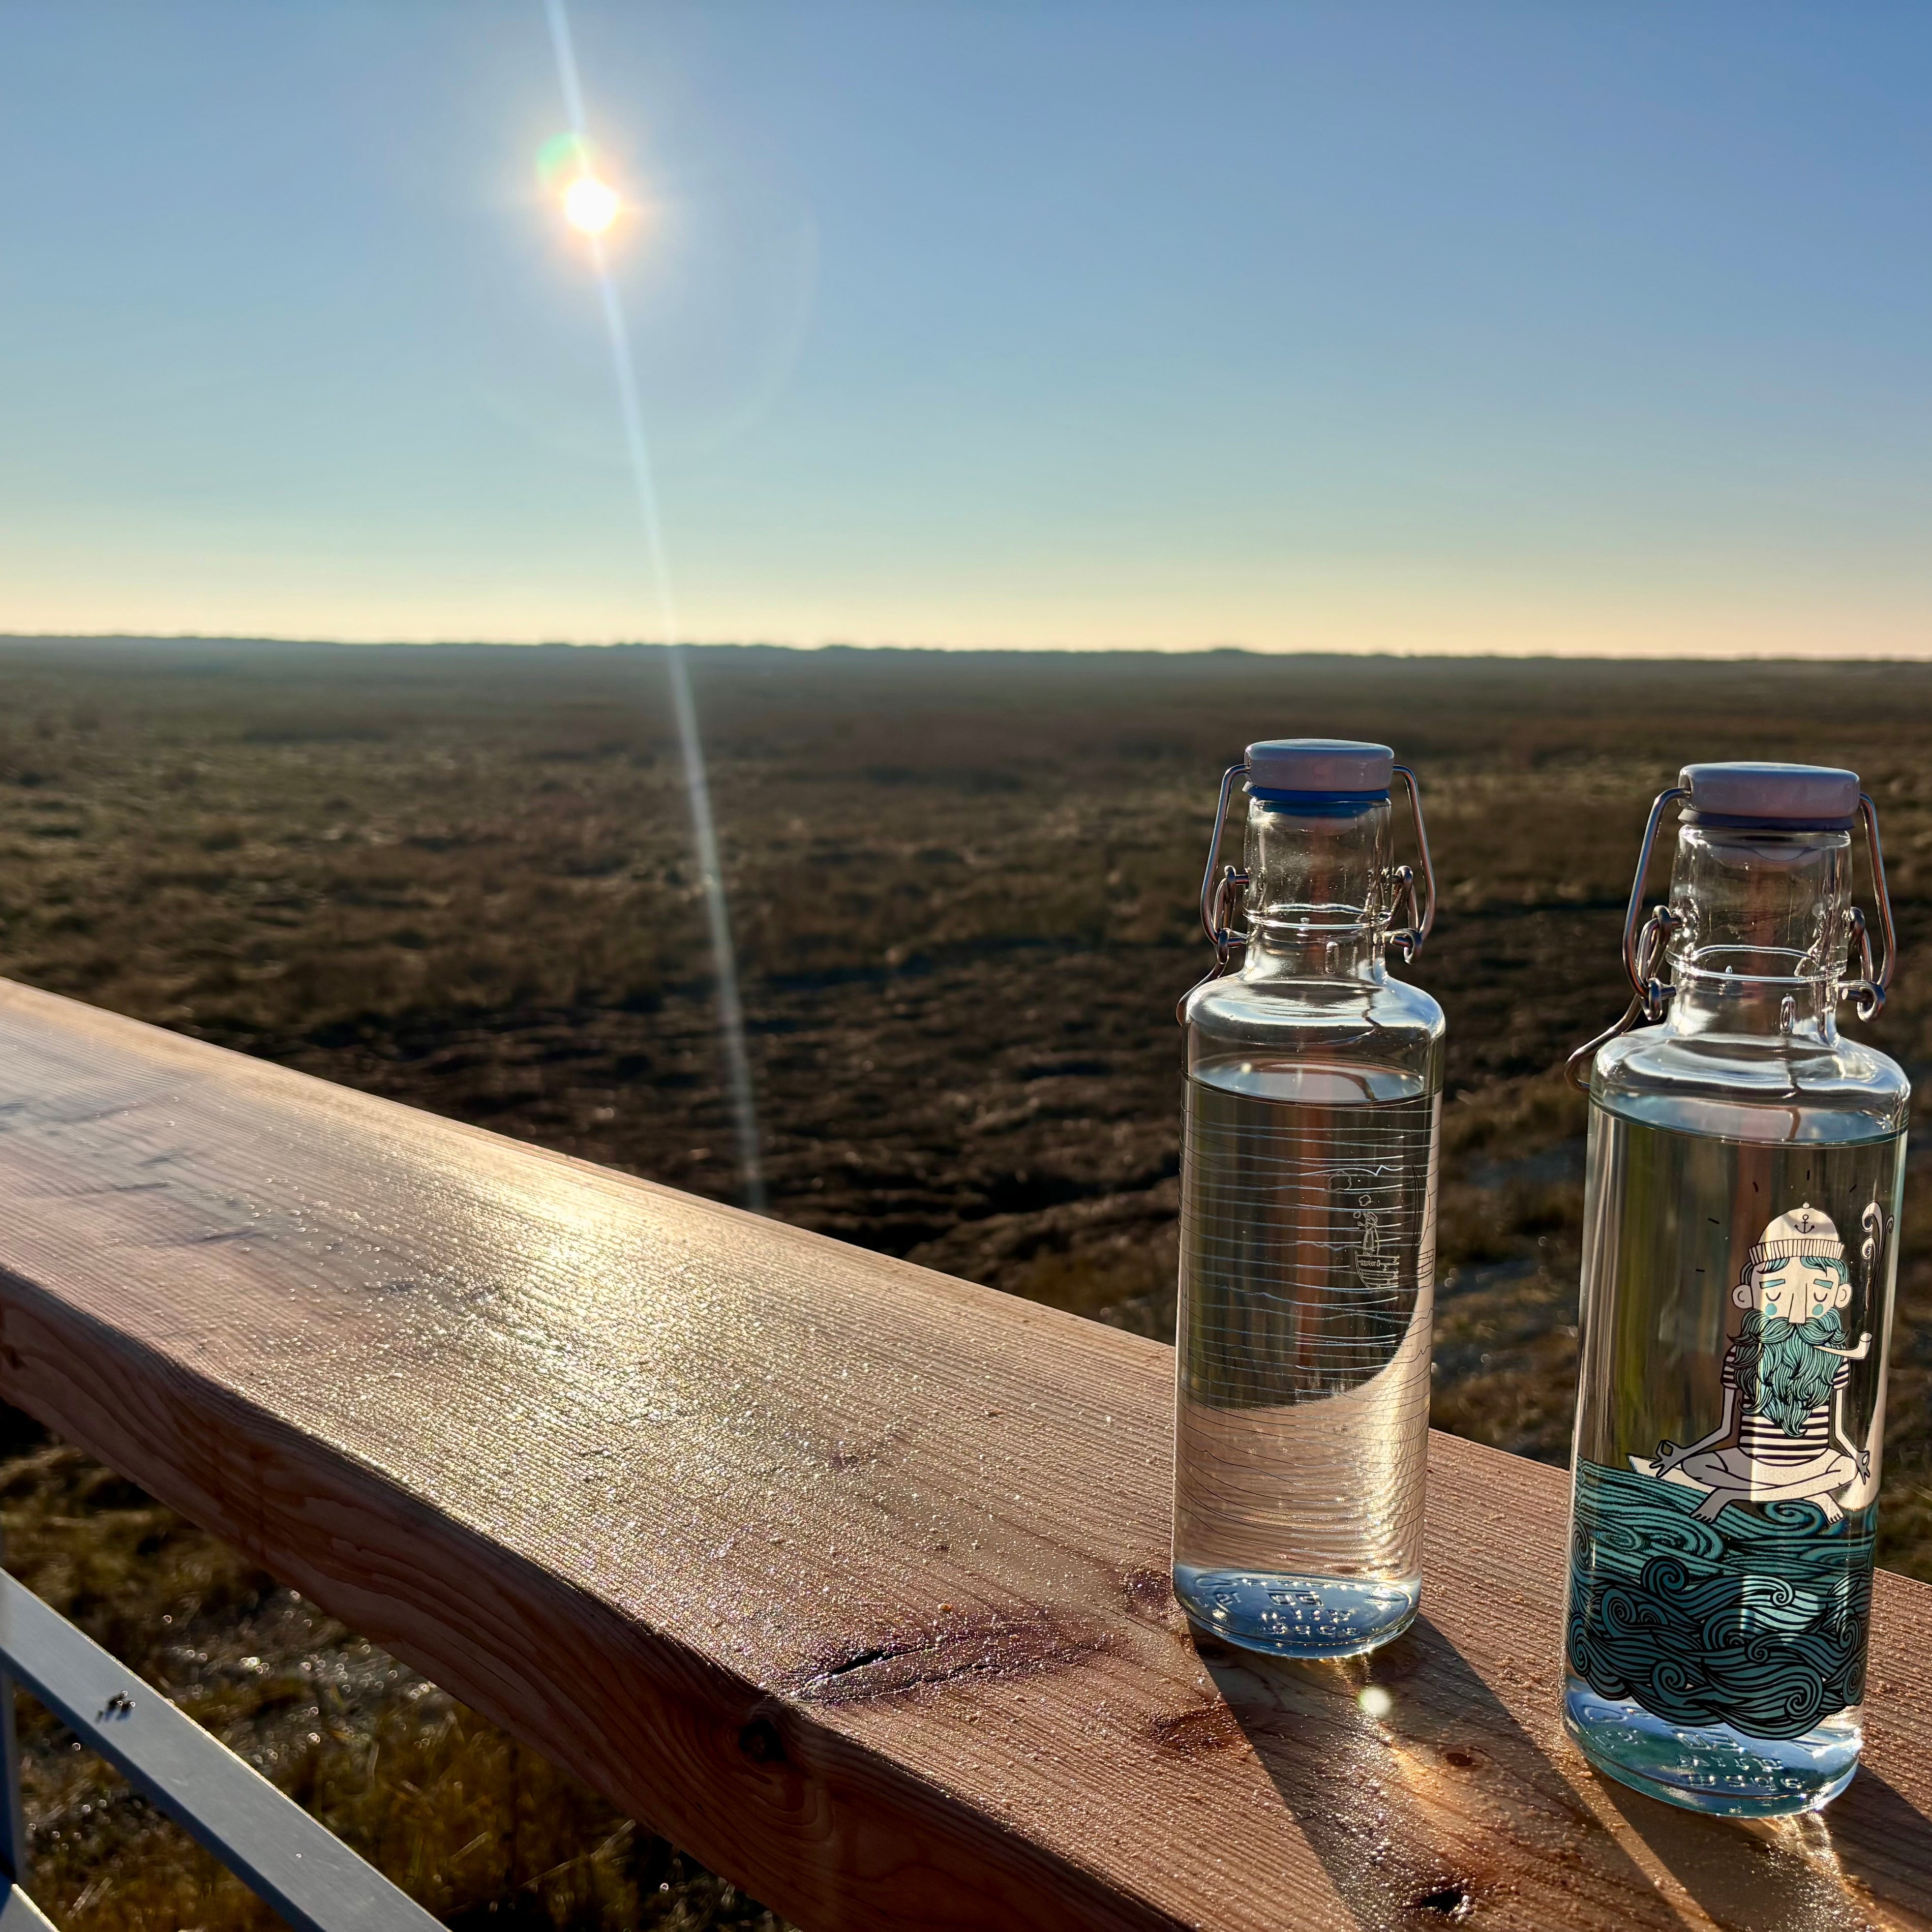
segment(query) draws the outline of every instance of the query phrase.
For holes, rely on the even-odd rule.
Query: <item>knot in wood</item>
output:
[[[784,1762],[787,1755],[782,1740],[775,1724],[766,1717],[752,1718],[741,1730],[738,1741],[740,1750],[755,1763],[768,1764]]]

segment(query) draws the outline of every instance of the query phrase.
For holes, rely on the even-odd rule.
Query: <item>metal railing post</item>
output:
[[[48,1924],[20,1888],[27,1843],[20,1798],[11,1693],[16,1682],[257,1893],[297,1932],[440,1932],[440,1922],[153,1687],[134,1674],[9,1574],[0,1568],[0,1682],[7,1689],[5,1734],[11,1884],[0,1882],[0,1932],[39,1932]]]
[[[28,1841],[21,1790],[20,1760],[16,1725],[16,1683],[10,1673],[0,1670],[0,1873],[15,1886],[24,1888],[29,1882]]]
[[[29,1882],[28,1839],[22,1793],[17,1721],[17,1685],[10,1671],[0,1665],[0,1873],[14,1886],[24,1888]],[[0,1563],[4,1563],[4,1538],[0,1536]]]

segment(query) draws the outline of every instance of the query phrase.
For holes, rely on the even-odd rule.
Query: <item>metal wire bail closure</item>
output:
[[[1595,1057],[1603,1046],[1639,1025],[1662,1021],[1676,989],[1662,973],[1668,936],[1683,922],[1666,903],[1652,907],[1647,919],[1641,916],[1646,874],[1664,812],[1671,803],[1689,797],[1689,788],[1678,784],[1659,794],[1652,805],[1640,852],[1624,922],[1622,953],[1634,997],[1618,1021],[1568,1055],[1564,1070],[1571,1084],[1586,1094]],[[1850,938],[1857,947],[1862,971],[1858,977],[1840,981],[1836,997],[1852,998],[1858,1018],[1868,1022],[1881,1012],[1894,975],[1898,947],[1875,803],[1868,794],[1860,792],[1858,814],[1864,830],[1883,941],[1883,957],[1875,962],[1868,923],[1862,908],[1848,908]]]
[[[1177,1002],[1176,1020],[1184,1022],[1187,998],[1199,987],[1226,974],[1238,964],[1235,956],[1245,950],[1250,935],[1233,924],[1238,901],[1252,881],[1246,870],[1233,865],[1217,867],[1229,807],[1236,784],[1249,776],[1250,766],[1244,760],[1226,768],[1221,782],[1210,843],[1201,888],[1198,910],[1203,931],[1216,952],[1216,964]],[[1400,949],[1405,964],[1412,961],[1432,932],[1437,906],[1437,887],[1417,779],[1412,770],[1396,764],[1391,772],[1402,777],[1408,791],[1425,892],[1419,904],[1414,868],[1406,866],[1393,868],[1384,874],[1391,910],[1400,899],[1406,902],[1408,923],[1383,930],[1383,944]]]
[[[1896,932],[1886,872],[1876,804],[1869,794],[1859,793],[1859,815],[1865,832],[1875,898],[1880,916],[1884,947],[1882,959],[1874,963],[1870,930],[1864,912],[1856,906],[1850,909],[1852,938],[1858,949],[1862,971],[1859,977],[1843,982],[1839,997],[1851,997],[1859,1020],[1870,1021],[1882,1010],[1894,976],[1898,951]]]
[[[1246,871],[1229,865],[1217,881],[1215,872],[1234,784],[1246,776],[1250,768],[1244,760],[1226,769],[1221,782],[1209,853],[1203,878],[1199,903],[1201,921],[1208,940],[1216,950],[1217,964],[1211,978],[1228,971],[1234,950],[1245,946],[1246,934],[1232,929],[1231,899],[1236,890],[1244,890],[1250,880]]]
[[[1437,887],[1417,777],[1412,769],[1398,765],[1392,766],[1393,774],[1400,776],[1407,786],[1412,809],[1412,816],[1426,896],[1418,907],[1414,869],[1406,866],[1395,868],[1390,877],[1393,885],[1406,896],[1409,925],[1389,932],[1387,942],[1400,949],[1405,964],[1412,962],[1432,932],[1437,908]]]

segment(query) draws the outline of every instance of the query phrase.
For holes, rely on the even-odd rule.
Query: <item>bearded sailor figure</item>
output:
[[[1731,1298],[1744,1316],[1722,1361],[1723,1420],[1708,1436],[1683,1448],[1663,1442],[1654,1460],[1630,1459],[1638,1471],[1708,1492],[1694,1514],[1713,1522],[1731,1502],[1813,1502],[1830,1522],[1843,1519],[1838,1492],[1870,1474],[1870,1451],[1853,1443],[1844,1428],[1844,1394],[1850,1361],[1864,1359],[1872,1339],[1868,1332],[1847,1348],[1840,1314],[1852,1294],[1842,1243],[1831,1220],[1806,1204],[1773,1220],[1751,1250]]]

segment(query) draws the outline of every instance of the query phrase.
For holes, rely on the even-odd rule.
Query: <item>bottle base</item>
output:
[[[1420,1580],[1398,1581],[1337,1578],[1319,1575],[1208,1569],[1177,1563],[1172,1573],[1175,1595],[1196,1625],[1204,1633],[1240,1647],[1280,1657],[1305,1659],[1332,1659],[1360,1654],[1386,1644],[1407,1628],[1418,1612]]]
[[[1862,1730],[1850,1714],[1790,1742],[1750,1738],[1724,1725],[1702,1727],[1672,1724],[1630,1701],[1606,1700],[1572,1676],[1564,1700],[1564,1727],[1595,1768],[1618,1782],[1673,1805],[1711,1815],[1750,1818],[1789,1816],[1821,1809],[1844,1789],[1856,1772]]]

